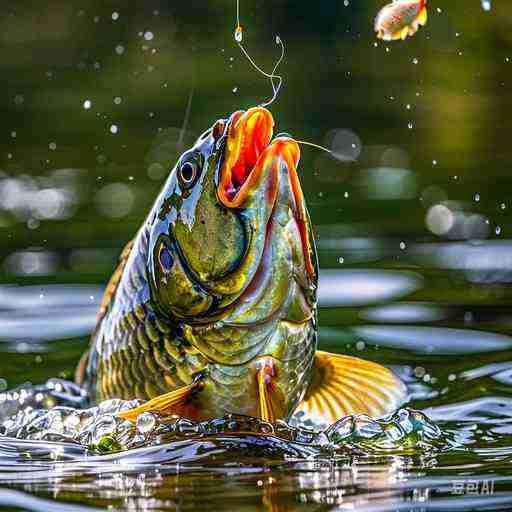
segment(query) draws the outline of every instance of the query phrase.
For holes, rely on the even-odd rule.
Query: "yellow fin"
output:
[[[191,384],[179,388],[170,392],[158,396],[137,407],[117,413],[121,418],[135,422],[139,414],[146,412],[154,412],[163,415],[167,415],[175,413],[181,413],[180,409],[191,397],[195,393],[199,391],[203,388],[204,384],[202,380],[203,375],[197,375]]]
[[[407,26],[401,30],[400,34],[400,38],[403,40],[405,40],[409,34],[410,30],[410,28],[411,27]]]
[[[349,356],[338,355],[325,352],[317,351],[315,357],[313,379],[304,399],[299,405],[296,412],[302,411],[309,417],[315,420],[321,419],[326,422],[332,423],[347,415],[363,413],[373,417],[379,417],[384,416],[394,411],[405,401],[407,394],[405,384],[388,369],[376,363]]]
[[[427,8],[425,7],[423,7],[423,8],[420,12],[417,19],[417,24],[422,26],[426,25],[428,18]]]

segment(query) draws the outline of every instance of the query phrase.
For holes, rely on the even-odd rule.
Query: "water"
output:
[[[512,111],[509,96],[512,50],[507,28],[512,6],[503,3],[456,2],[431,9],[429,24],[405,43],[375,45],[372,22],[380,2],[269,2],[241,2],[245,44],[266,70],[274,64],[276,32],[286,44],[285,80],[279,101],[272,108],[280,131],[329,146],[340,160],[303,148],[301,179],[316,232],[321,269],[319,323],[321,348],[375,360],[392,367],[407,383],[412,397],[406,407],[422,411],[441,431],[441,443],[409,438],[414,450],[377,453],[360,443],[327,453],[282,435],[263,436],[259,433],[199,435],[149,437],[127,451],[99,454],[96,440],[0,439],[0,505],[46,511],[93,509],[216,510],[301,509],[312,503],[317,509],[398,510],[496,510],[512,508],[512,370],[510,308],[512,301],[510,142]],[[57,380],[37,404],[87,408],[80,390],[65,386],[87,344],[103,289],[123,245],[133,236],[178,154],[218,117],[260,102],[271,88],[250,69],[233,43],[234,4],[214,1],[167,2],[154,0],[141,6],[54,0],[38,4],[6,0],[0,8],[0,111],[0,391]]]
[[[321,329],[321,347],[386,362],[407,382],[413,399],[407,406],[424,410],[426,417],[403,410],[383,422],[345,419],[319,434],[283,425],[277,426],[239,417],[198,424],[177,418],[141,418],[136,426],[115,417],[115,413],[135,403],[113,400],[87,410],[87,398],[78,387],[56,378],[37,386],[26,385],[0,395],[0,411],[5,418],[21,407],[33,407],[32,413],[20,413],[17,421],[4,422],[6,437],[0,441],[0,480],[10,488],[65,502],[78,502],[101,507],[111,505],[123,509],[152,506],[157,509],[195,508],[208,499],[208,492],[226,493],[214,503],[220,508],[283,507],[308,503],[364,507],[370,510],[431,509],[472,509],[481,502],[494,510],[511,506],[510,475],[512,416],[512,363],[508,358],[511,336],[488,331],[471,329],[441,326],[448,316],[442,305],[410,300],[424,285],[420,273],[407,271],[331,270],[321,273],[320,300],[321,314],[335,315],[338,320]],[[82,344],[81,323],[58,321],[80,310],[83,323],[94,319],[89,296],[98,293],[98,287],[40,286],[36,292],[32,286],[0,288],[0,296],[10,297],[9,312],[25,311],[22,336],[14,329],[1,346],[4,352],[32,361],[42,356],[47,375],[54,375],[53,367],[44,363]],[[66,340],[48,340],[37,321],[43,311],[50,319],[56,311],[56,332]],[[19,498],[18,494],[0,496],[5,504]],[[46,510],[54,505],[38,502],[31,506]],[[343,284],[355,291],[335,293]],[[40,293],[49,299],[45,306],[38,302]],[[360,320],[342,320],[357,313]]]

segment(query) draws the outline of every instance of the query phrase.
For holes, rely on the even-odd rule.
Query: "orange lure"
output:
[[[378,38],[387,41],[404,39],[408,36],[414,35],[418,30],[420,26],[424,26],[427,22],[427,15],[426,0],[395,0],[394,2],[383,7],[375,19],[375,29]]]

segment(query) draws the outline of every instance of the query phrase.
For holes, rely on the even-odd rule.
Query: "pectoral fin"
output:
[[[191,384],[182,387],[167,393],[158,396],[137,407],[117,414],[124,419],[136,422],[138,415],[144,412],[154,412],[161,415],[178,414],[182,413],[184,405],[189,401],[192,396],[198,392],[204,387],[203,374],[197,374]]]
[[[372,362],[349,356],[338,355],[325,352],[316,351],[312,381],[304,399],[299,405],[296,412],[302,411],[309,417],[332,423],[347,415],[363,413],[373,417],[378,417],[386,415],[394,411],[405,401],[407,393],[404,383],[385,367]]]
[[[286,401],[276,382],[276,376],[279,371],[277,362],[271,357],[262,357],[255,360],[256,379],[259,401],[259,415],[264,421],[275,422],[276,419],[284,417],[284,412],[283,407]]]

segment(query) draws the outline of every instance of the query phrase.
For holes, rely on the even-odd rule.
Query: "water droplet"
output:
[[[115,104],[118,105],[122,103],[122,98],[118,96],[116,96],[113,101],[114,101]]]
[[[413,372],[416,377],[421,378],[426,374],[426,371],[424,367],[418,366],[413,371]]]
[[[115,51],[118,55],[122,55],[125,51],[124,45],[120,45],[120,44],[115,47]]]
[[[87,110],[91,108],[92,104],[92,101],[90,100],[85,100],[83,103],[83,108]]]
[[[109,129],[112,134],[117,134],[119,130],[118,126],[116,124],[112,124]]]
[[[27,222],[27,227],[32,230],[36,229],[40,226],[40,222],[38,219],[30,218]]]
[[[68,415],[64,421],[64,426],[66,430],[72,431],[76,431],[80,425],[80,415],[76,412],[71,413],[73,414]]]
[[[326,432],[330,440],[335,443],[339,443],[344,439],[352,434],[353,430],[353,416],[348,416],[333,424]]]
[[[113,21],[117,21],[119,18],[119,13],[116,11],[112,12],[112,13],[111,17]]]
[[[156,417],[153,413],[149,412],[144,412],[138,415],[136,423],[136,427],[138,432],[142,434],[146,434],[150,432],[155,428],[157,421]]]
[[[144,34],[144,39],[147,41],[153,40],[154,36],[153,32],[149,31],[145,31]]]
[[[103,436],[114,434],[117,426],[117,422],[115,417],[111,415],[105,415],[100,417],[97,421],[94,426],[93,435],[93,442],[99,442]]]

